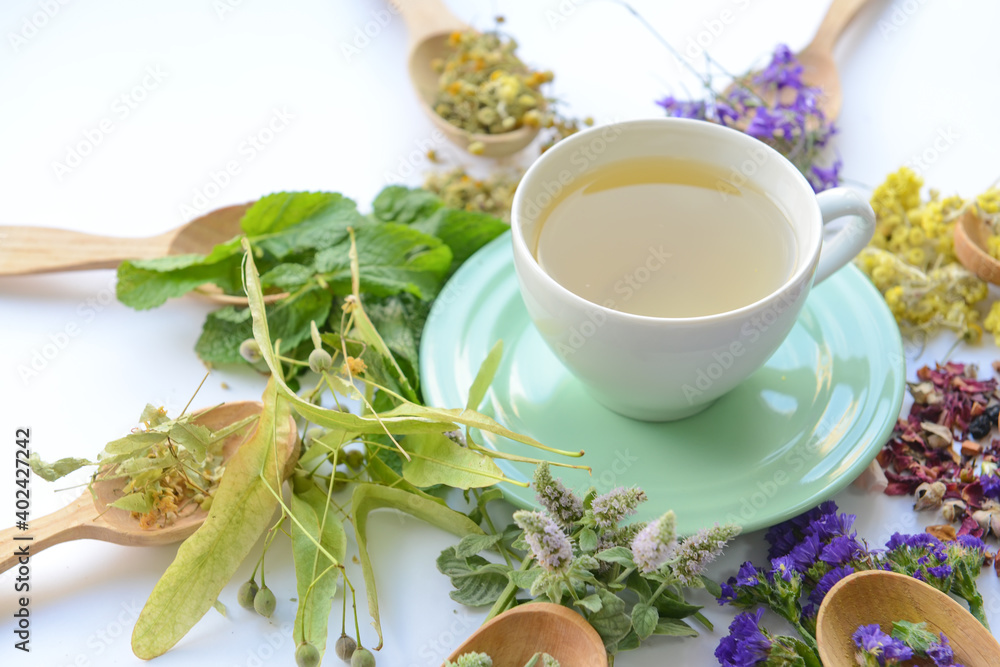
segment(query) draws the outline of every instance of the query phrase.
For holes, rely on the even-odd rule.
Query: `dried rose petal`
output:
[[[954,541],[956,538],[956,530],[954,526],[950,525],[934,525],[926,527],[925,531],[942,541]]]

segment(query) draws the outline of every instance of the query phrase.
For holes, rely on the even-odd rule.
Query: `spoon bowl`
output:
[[[32,555],[53,545],[77,539],[95,539],[127,546],[158,546],[182,541],[192,535],[202,524],[209,514],[195,503],[189,503],[180,509],[176,517],[164,526],[152,529],[143,529],[129,511],[107,506],[123,496],[124,478],[93,482],[94,497],[87,491],[60,511],[30,521],[30,532],[21,534],[14,527],[0,532],[0,544],[3,548],[0,564],[0,573],[18,564],[17,556],[13,555],[18,545],[28,544]],[[261,412],[262,404],[253,400],[223,404],[200,411],[194,422],[214,431]],[[253,432],[258,422],[254,421],[226,437],[223,443],[223,457],[227,461]],[[296,451],[298,444],[297,429],[293,418],[289,417],[288,437],[278,444],[291,454],[283,474],[286,479],[291,474],[297,460]],[[30,535],[33,539],[29,542],[20,542],[15,539],[22,534]]]
[[[991,232],[983,220],[971,210],[965,210],[956,221],[953,231],[955,250],[956,255],[962,264],[981,279],[994,284],[1000,284],[1000,262],[987,252],[988,242]]]
[[[822,602],[817,619],[817,637],[821,662],[826,667],[856,667],[855,645],[851,637],[860,625],[878,624],[883,632],[890,633],[894,621],[926,622],[931,633],[945,633],[955,653],[955,661],[968,667],[1000,667],[1000,644],[980,622],[952,598],[923,582],[902,574],[883,571],[862,571],[848,576],[833,586]]]
[[[796,56],[802,67],[802,80],[805,85],[821,89],[821,93],[818,105],[823,112],[827,121],[833,121],[838,117],[842,106],[842,93],[839,73],[833,57],[833,49],[840,36],[857,13],[870,0],[833,0],[829,8],[811,42],[803,49]],[[790,103],[794,101],[793,97],[782,102]],[[772,104],[774,100],[765,100]]]
[[[514,607],[487,622],[449,656],[448,660],[455,662],[460,655],[470,652],[485,652],[492,658],[494,667],[523,667],[537,652],[546,652],[564,665],[575,667],[608,667],[607,656],[603,642],[594,628],[579,614],[561,605],[549,603],[532,603]]]
[[[399,10],[410,32],[410,45],[408,61],[409,76],[420,101],[420,106],[437,129],[452,143],[466,151],[473,142],[480,142],[485,146],[481,156],[496,158],[509,156],[523,149],[533,141],[538,133],[538,129],[525,126],[500,134],[470,133],[448,122],[434,111],[434,102],[437,94],[439,77],[432,65],[435,60],[446,58],[449,52],[447,41],[452,32],[468,30],[469,26],[454,16],[440,0],[397,0]]]

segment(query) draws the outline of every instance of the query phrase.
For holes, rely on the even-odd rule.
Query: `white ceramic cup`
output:
[[[790,332],[811,288],[849,262],[871,240],[875,225],[874,213],[865,199],[850,189],[836,188],[816,195],[803,175],[781,154],[759,141],[735,130],[703,121],[665,118],[625,122],[586,130],[563,140],[543,154],[527,171],[516,191],[512,212],[513,255],[521,293],[530,316],[544,340],[568,370],[582,382],[599,402],[625,416],[648,421],[668,421],[694,415],[745,380],[765,363]],[[737,186],[749,180],[788,215],[797,251],[792,277],[767,297],[738,309],[705,316],[682,318],[659,318],[626,313],[589,302],[563,287],[541,269],[533,253],[538,227],[547,206],[582,173],[632,157],[666,156],[697,161],[721,168]],[[824,241],[824,223],[851,215],[843,228]]]

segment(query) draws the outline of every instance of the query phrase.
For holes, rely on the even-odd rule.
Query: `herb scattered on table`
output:
[[[711,630],[711,623],[699,613],[700,607],[686,602],[683,591],[690,588],[718,589],[702,572],[740,531],[734,524],[705,529],[683,540],[675,534],[675,514],[670,510],[653,522],[625,522],[647,498],[641,489],[620,487],[601,495],[591,488],[582,499],[552,476],[548,464],[537,465],[533,482],[542,511],[517,511],[513,523],[502,531],[491,530],[487,535],[466,536],[458,545],[444,550],[438,560],[438,569],[450,578],[456,589],[450,597],[469,606],[492,606],[488,619],[516,605],[540,598],[579,611],[602,637],[612,664],[617,653],[636,648],[652,635],[697,636],[697,632],[682,619],[693,618]],[[473,520],[486,519],[485,502],[494,497],[484,493],[473,513]],[[478,555],[487,550],[499,551],[505,562],[493,563]]]
[[[949,524],[960,524],[956,535],[970,534],[977,537],[1000,536],[1000,477],[997,472],[997,462],[1000,455],[1000,440],[991,437],[997,425],[1000,408],[997,395],[998,383],[996,379],[978,379],[976,365],[948,362],[932,369],[926,366],[916,372],[916,382],[907,384],[914,401],[907,416],[898,420],[890,438],[877,457],[888,479],[886,495],[912,495],[916,497],[915,510],[939,510]]]
[[[124,262],[118,269],[118,299],[137,310],[153,308],[210,282],[232,295],[243,295],[241,238],[250,240],[263,289],[288,295],[266,306],[271,342],[281,339],[283,351],[290,357],[307,356],[312,349],[310,323],[315,321],[321,333],[339,331],[341,308],[352,292],[349,229],[354,229],[359,275],[359,293],[366,297],[366,312],[405,373],[408,384],[418,392],[417,351],[422,328],[432,301],[448,278],[472,253],[509,228],[506,223],[489,215],[447,207],[437,196],[422,190],[389,185],[375,198],[370,215],[361,215],[353,201],[335,192],[291,192],[268,195],[251,206],[240,223],[245,235],[215,247],[208,255],[186,255]],[[195,348],[202,360],[209,364],[252,363],[265,370],[253,345],[240,346],[252,336],[252,317],[248,307],[232,305],[209,313]],[[284,370],[291,380],[308,366],[291,364]]]
[[[33,471],[47,481],[55,481],[83,467],[100,466],[87,485],[93,495],[95,482],[121,482],[123,495],[111,503],[110,507],[130,512],[142,528],[151,530],[169,525],[180,515],[187,515],[197,507],[207,511],[211,508],[219,482],[225,469],[223,446],[230,436],[249,432],[249,428],[258,417],[252,416],[214,432],[197,421],[208,413],[185,414],[170,420],[164,409],[147,404],[140,417],[141,427],[121,438],[108,443],[95,461],[76,458],[65,458],[50,464],[42,461],[37,452],[33,452],[30,463]]]
[[[817,193],[839,184],[841,164],[839,158],[829,162],[828,157],[830,140],[836,132],[833,122],[827,119],[820,105],[822,90],[804,84],[802,80],[803,68],[792,51],[785,45],[778,45],[765,69],[736,77],[725,91],[720,92],[714,87],[712,77],[698,74],[706,89],[702,99],[684,100],[669,96],[657,101],[668,116],[704,120],[735,128],[766,143],[786,157],[801,171]]]
[[[949,641],[943,632],[937,636],[929,631],[925,622],[913,623],[906,621],[898,621],[893,623],[891,634],[886,634],[878,624],[862,625],[851,637],[858,650],[857,657],[858,664],[864,667],[894,667],[914,658],[924,658],[932,660],[936,667],[964,667],[954,661],[954,654]]]
[[[989,298],[988,285],[966,269],[958,260],[954,250],[953,231],[956,218],[969,207],[977,207],[984,212],[997,212],[1000,192],[993,188],[969,202],[956,195],[944,197],[932,189],[925,199],[921,195],[923,180],[909,168],[904,167],[891,174],[875,189],[871,202],[877,220],[874,238],[855,260],[856,265],[866,273],[883,296],[905,335],[920,333],[925,336],[944,328],[953,330],[965,341],[978,343],[984,330],[1000,335],[1000,307],[996,302],[983,322],[979,305]]]
[[[829,501],[803,514],[769,529],[765,536],[769,546],[767,567],[758,567],[748,561],[721,587],[720,604],[730,604],[748,610],[737,615],[730,627],[730,634],[721,640],[715,654],[722,666],[745,667],[761,664],[778,665],[802,664],[820,667],[815,635],[817,611],[825,596],[838,581],[855,572],[865,570],[889,570],[922,580],[937,589],[965,600],[974,616],[988,629],[983,599],[977,588],[976,579],[987,559],[987,550],[982,541],[970,534],[945,543],[928,533],[912,535],[893,534],[882,550],[871,550],[852,528],[856,515],[838,513],[836,503]],[[763,610],[768,608],[789,623],[800,637],[773,636],[760,626]]]
[[[468,173],[466,169],[460,166],[448,170],[428,173],[424,184],[424,188],[440,197],[446,206],[459,209],[482,212],[509,221],[514,192],[523,174],[523,170],[498,170],[483,178],[477,178]]]

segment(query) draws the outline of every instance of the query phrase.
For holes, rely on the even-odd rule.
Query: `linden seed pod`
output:
[[[237,600],[241,607],[250,610],[254,610],[254,599],[258,592],[259,588],[255,580],[252,579],[242,584],[238,592]]]
[[[352,657],[357,647],[355,640],[346,634],[342,634],[336,643],[335,648],[336,655],[345,662],[348,662]]]
[[[351,667],[376,667],[376,662],[374,656],[371,652],[364,648],[359,647],[353,654],[351,660]]]
[[[308,428],[303,439],[304,443],[308,445],[318,438],[323,436],[326,432],[325,428],[315,426]]]
[[[253,606],[256,611],[261,615],[266,617],[270,617],[276,609],[276,599],[274,593],[266,586],[259,590],[254,597]]]
[[[298,667],[319,667],[321,660],[321,656],[319,650],[313,645],[305,641],[297,647],[295,657],[296,663]]]
[[[258,343],[252,338],[248,338],[241,343],[239,349],[240,356],[249,363],[254,364],[262,360],[262,354]]]
[[[310,354],[308,360],[309,366],[312,371],[317,374],[332,369],[332,358],[329,353],[322,349],[314,349]]]
[[[355,449],[347,452],[345,459],[346,464],[352,469],[357,470],[363,466],[365,461],[363,452],[359,450]]]

